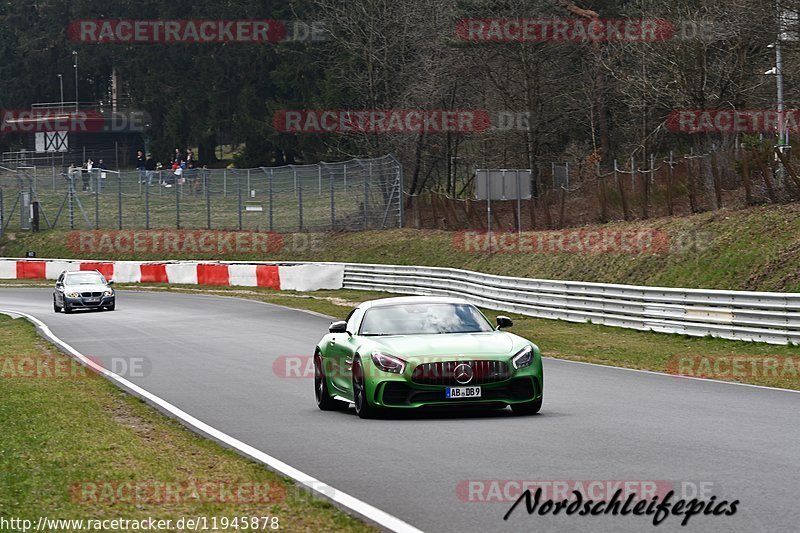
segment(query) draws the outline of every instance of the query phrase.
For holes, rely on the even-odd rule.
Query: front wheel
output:
[[[318,351],[314,356],[315,396],[317,405],[319,409],[325,411],[342,410],[348,407],[348,403],[331,397],[328,390],[327,381],[324,374],[324,370],[322,362],[322,357]]]
[[[53,303],[54,312],[58,313],[61,311],[61,307],[60,307],[57,305],[55,297],[54,296]]]
[[[73,309],[65,302],[63,307],[65,315],[66,314],[71,314],[73,311]]]
[[[541,397],[537,400],[523,403],[515,404],[511,404],[512,411],[517,415],[531,415],[535,414],[539,412],[542,406],[543,401],[543,397]]]
[[[361,359],[356,359],[353,364],[352,370],[353,374],[353,393],[355,409],[359,417],[363,419],[367,419],[376,417],[378,413],[378,409],[370,405],[367,396],[364,373]]]
[[[105,307],[109,311],[114,311],[115,309],[115,303],[113,303]]]

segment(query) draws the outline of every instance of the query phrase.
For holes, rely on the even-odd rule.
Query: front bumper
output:
[[[88,309],[95,308],[100,308],[116,304],[115,303],[115,296],[104,296],[97,298],[80,297],[74,298],[64,296],[64,305],[74,309],[77,308],[84,308]]]
[[[388,380],[378,383],[373,390],[373,403],[378,406],[396,408],[416,408],[430,406],[487,405],[508,405],[533,401],[541,397],[543,388],[540,377],[533,375],[518,375],[503,381],[481,385],[481,398],[468,398],[455,400],[446,398],[445,393],[446,386],[436,385],[422,385],[406,380]]]

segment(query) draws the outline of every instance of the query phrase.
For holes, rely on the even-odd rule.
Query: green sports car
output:
[[[503,407],[509,405],[516,414],[533,414],[540,410],[543,397],[543,367],[538,346],[523,338],[501,329],[513,326],[509,317],[497,316],[497,328],[473,305],[461,299],[440,297],[415,296],[380,299],[362,303],[350,312],[346,320],[334,322],[316,347],[314,358],[316,403],[321,410],[341,410],[353,403],[360,418],[372,418],[385,408],[406,409],[429,407],[476,405]]]

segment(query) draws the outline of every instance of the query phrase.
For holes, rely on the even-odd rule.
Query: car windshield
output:
[[[362,322],[360,334],[370,336],[393,335],[435,334],[488,332],[493,330],[492,326],[474,305],[466,304],[436,303],[416,303],[401,305],[381,306],[368,309]]]
[[[106,282],[102,275],[95,273],[88,273],[72,274],[65,277],[65,284],[72,285],[86,285],[105,284]]]

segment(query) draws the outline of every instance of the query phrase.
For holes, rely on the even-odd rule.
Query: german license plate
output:
[[[86,302],[89,303],[96,303],[100,301],[100,298],[86,298]]]
[[[476,398],[481,398],[481,387],[476,386],[474,387],[450,387],[446,388],[446,398],[449,399]]]

